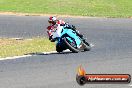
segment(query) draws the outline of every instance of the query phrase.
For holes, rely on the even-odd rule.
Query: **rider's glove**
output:
[[[49,41],[54,42],[55,42],[55,39],[52,39]]]
[[[53,36],[54,35],[49,36],[49,40],[52,40],[52,36]]]

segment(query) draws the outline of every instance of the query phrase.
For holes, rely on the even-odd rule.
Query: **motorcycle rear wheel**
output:
[[[56,51],[59,53],[63,51],[63,49],[61,49],[61,48],[57,43],[56,47]]]

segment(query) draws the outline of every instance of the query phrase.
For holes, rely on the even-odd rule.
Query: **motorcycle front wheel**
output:
[[[75,45],[73,45],[73,43],[70,42],[70,41],[68,41],[68,39],[64,38],[64,41],[70,51],[74,52],[74,53],[78,53],[80,51],[77,48],[75,48]],[[74,42],[74,41],[73,41]],[[74,43],[75,44],[75,43]]]

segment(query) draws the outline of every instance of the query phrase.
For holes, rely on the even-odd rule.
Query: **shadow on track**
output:
[[[55,51],[51,52],[40,52],[30,53],[24,54],[27,55],[49,55],[62,54],[70,54],[74,53],[70,51],[66,51],[59,53]]]

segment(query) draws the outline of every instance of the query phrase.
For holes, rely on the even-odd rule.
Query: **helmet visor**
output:
[[[53,23],[53,21],[48,21],[49,23]]]
[[[57,21],[47,21],[51,24],[54,24],[55,26],[56,22]]]

